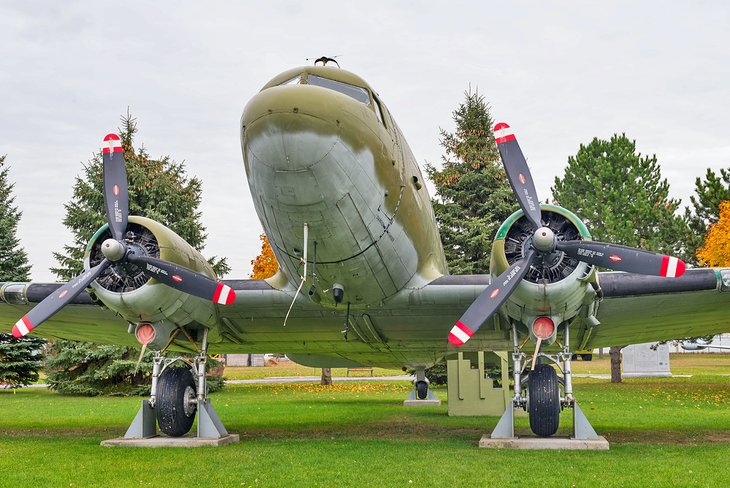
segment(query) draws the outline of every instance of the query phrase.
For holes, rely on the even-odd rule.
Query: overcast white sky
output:
[[[636,140],[641,153],[657,155],[674,197],[688,201],[696,178],[710,168],[730,167],[730,2],[672,2],[666,1],[619,2],[421,2],[409,1],[325,2],[37,1],[0,2],[0,154],[7,154],[18,207],[23,211],[18,234],[31,259],[33,280],[51,281],[52,251],[59,251],[72,237],[62,224],[65,203],[71,199],[73,179],[100,146],[103,135],[116,129],[128,105],[139,124],[139,139],[153,156],[170,155],[203,181],[203,220],[209,236],[204,254],[226,256],[233,269],[230,278],[248,277],[251,259],[258,253],[260,225],[250,200],[238,140],[238,122],[245,103],[266,81],[285,69],[308,63],[304,58],[338,54],[341,66],[367,79],[392,111],[419,161],[440,161],[439,128],[453,129],[451,115],[469,86],[477,87],[491,104],[493,116],[515,128],[544,200],[556,175],[562,175],[568,156],[596,136],[606,138],[619,131]]]

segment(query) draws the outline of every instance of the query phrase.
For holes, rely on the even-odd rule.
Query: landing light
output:
[[[551,337],[555,330],[555,326],[553,320],[548,317],[539,317],[532,323],[532,330],[534,334],[538,339],[545,340]]]

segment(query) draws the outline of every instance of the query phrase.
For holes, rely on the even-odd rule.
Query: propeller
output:
[[[127,262],[137,265],[145,275],[182,292],[220,304],[229,305],[235,300],[235,293],[230,287],[182,266],[146,255],[140,247],[128,246],[125,233],[127,229],[129,204],[127,177],[122,145],[119,136],[115,134],[109,134],[104,138],[103,157],[103,178],[105,210],[112,237],[102,243],[101,248],[104,259],[96,266],[69,281],[39,303],[18,321],[12,328],[12,332],[15,337],[25,336],[64,307],[84,290],[109,266]]]
[[[544,259],[556,251],[561,251],[571,257],[590,265],[640,274],[668,277],[679,277],[685,272],[685,263],[680,259],[620,245],[593,241],[576,240],[558,241],[551,229],[542,224],[538,197],[530,171],[513,131],[508,124],[501,122],[494,127],[495,138],[508,179],[523,212],[535,229],[525,256],[520,261],[516,262],[493,281],[468,308],[456,323],[449,333],[449,341],[456,346],[462,346],[496,312],[512,293],[532,266],[539,266]]]

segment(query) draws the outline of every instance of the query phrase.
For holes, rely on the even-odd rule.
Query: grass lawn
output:
[[[228,430],[241,435],[241,443],[220,448],[179,449],[101,448],[99,441],[123,434],[141,402],[135,398],[71,398],[40,389],[0,390],[0,486],[216,486],[331,487],[450,486],[725,486],[730,475],[730,376],[698,375],[688,378],[633,379],[616,386],[604,380],[576,379],[575,391],[583,409],[598,432],[610,439],[610,452],[572,452],[493,450],[476,448],[479,438],[496,426],[497,417],[447,417],[447,407],[405,408],[401,403],[411,389],[410,381],[337,383],[330,388],[312,384],[232,385],[211,397]],[[527,433],[527,418],[517,418],[518,430]],[[567,428],[571,422],[568,411],[561,421]],[[447,392],[440,388],[436,394],[445,401]],[[707,370],[723,369],[713,363]]]

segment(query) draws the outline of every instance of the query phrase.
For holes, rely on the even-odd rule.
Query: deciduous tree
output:
[[[710,226],[718,221],[720,217],[720,202],[730,201],[730,169],[720,169],[720,175],[716,174],[713,170],[708,168],[704,178],[697,177],[695,181],[695,194],[690,197],[690,204],[685,210],[685,217],[688,223],[689,231],[686,241],[687,247],[687,254],[682,257],[692,264],[698,264],[697,260],[699,248],[704,245],[704,238]]]
[[[716,267],[726,267],[730,266],[730,201],[723,201],[720,205],[719,220],[710,226],[704,241],[704,246],[697,251],[697,257],[701,265]]]
[[[262,245],[260,254],[256,258],[251,261],[253,268],[251,276],[252,279],[265,279],[274,275],[278,269],[278,263],[266,235],[262,233],[260,237]]]

